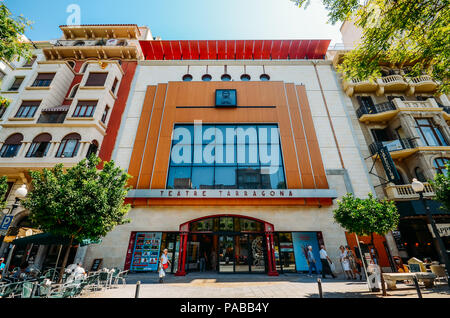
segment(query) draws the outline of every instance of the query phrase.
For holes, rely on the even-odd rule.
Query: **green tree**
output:
[[[7,198],[5,197],[8,189],[7,178],[6,176],[2,176],[1,178],[0,176],[0,210],[3,210],[6,206],[6,200]]]
[[[412,66],[408,76],[415,76],[427,74],[440,82],[440,93],[450,93],[449,74],[450,70],[450,0],[366,0],[363,4],[358,0],[321,0],[329,12],[329,22],[333,24],[339,21],[352,20],[362,31],[362,39],[359,46],[345,55],[338,69],[346,79],[355,78],[373,80],[381,75],[380,64],[395,65],[399,67]],[[311,0],[290,0],[300,7],[307,7]]]
[[[439,201],[442,205],[441,209],[448,211],[450,211],[450,164],[446,164],[446,173],[440,173],[436,174],[433,180],[430,180],[430,184],[432,185],[436,195],[433,200]]]
[[[9,61],[16,57],[23,57],[28,59],[31,58],[32,51],[32,45],[28,42],[24,42],[22,37],[27,27],[31,25],[31,22],[21,15],[19,16],[13,16],[10,10],[4,4],[0,4],[0,58]]]
[[[54,168],[41,171],[30,171],[32,179],[32,189],[27,197],[23,202],[23,206],[31,211],[29,217],[33,224],[37,226],[43,231],[71,239],[65,254],[60,275],[61,280],[68,258],[70,250],[75,240],[79,242],[86,239],[97,240],[103,237],[117,225],[129,222],[129,220],[124,218],[130,208],[130,204],[123,204],[128,190],[127,182],[130,176],[121,169],[115,166],[113,161],[103,163],[103,170],[96,169],[101,160],[97,156],[92,156],[79,162],[76,166],[69,168],[65,171],[62,164],[58,164]]]
[[[390,231],[395,229],[398,225],[400,216],[393,201],[385,200],[377,200],[370,192],[367,199],[355,198],[352,193],[348,193],[340,200],[338,200],[338,208],[333,211],[335,221],[341,225],[345,229],[349,232],[361,236],[371,236],[371,244],[375,249],[374,242],[374,233],[384,236]],[[383,295],[386,296],[386,293],[383,276],[381,273],[381,280]]]

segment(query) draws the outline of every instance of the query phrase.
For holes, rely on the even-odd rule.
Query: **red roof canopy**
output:
[[[250,60],[271,59],[275,60],[288,59],[324,59],[331,40],[172,40],[170,41],[139,41],[146,60],[220,60],[224,59],[233,60],[239,60],[246,59]]]

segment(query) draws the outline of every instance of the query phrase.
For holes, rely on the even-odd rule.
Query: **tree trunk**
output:
[[[62,281],[65,269],[68,259],[73,243],[74,237],[72,236],[69,244],[66,250],[62,265],[61,266],[61,270],[60,270],[58,283],[61,283]]]
[[[378,264],[380,268],[380,277],[381,281],[382,293],[383,296],[387,296],[386,288],[385,287],[385,283],[383,275],[383,272],[381,264],[379,264]],[[375,246],[374,241],[374,235],[372,232],[371,237],[371,244],[373,247],[376,254],[376,255],[380,255],[379,254]],[[378,263],[379,263],[379,259],[378,258]]]

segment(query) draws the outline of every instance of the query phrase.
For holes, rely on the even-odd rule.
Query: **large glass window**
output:
[[[59,147],[57,153],[56,157],[74,157],[77,155],[78,149],[80,144],[81,136],[75,133],[67,135],[63,138]]]
[[[14,157],[16,156],[22,144],[23,136],[22,134],[18,133],[17,133],[8,137],[5,141],[1,149],[0,150],[0,156],[5,158],[9,158]]]
[[[422,140],[425,145],[430,146],[446,146],[448,145],[439,128],[435,126],[431,119],[427,118],[422,119],[416,119],[417,129]]]
[[[167,189],[286,189],[286,185],[278,125],[176,125],[173,134],[173,139],[167,185]]]
[[[434,166],[437,172],[438,173],[446,175],[447,174],[447,170],[446,165],[450,163],[450,160],[447,158],[438,158],[434,160]]]

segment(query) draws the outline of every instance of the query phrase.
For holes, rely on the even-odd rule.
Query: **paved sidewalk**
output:
[[[167,276],[164,284],[159,284],[157,274],[130,274],[127,278],[127,285],[88,294],[82,297],[97,298],[133,298],[135,294],[136,282],[141,280],[140,298],[319,298],[317,278],[299,274],[282,274],[277,277],[270,277],[266,275],[254,274],[228,274],[206,273],[192,273],[182,277],[171,275]],[[325,298],[372,298],[381,297],[381,292],[377,293],[369,292],[365,281],[353,280],[355,281],[328,278],[322,280],[323,293]],[[447,284],[439,283],[433,288],[421,288],[423,298],[438,298],[445,297],[450,298],[450,290]],[[413,285],[397,284],[398,288],[396,291],[389,291],[387,298],[396,297],[402,297],[417,298],[417,293]]]

